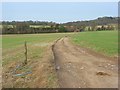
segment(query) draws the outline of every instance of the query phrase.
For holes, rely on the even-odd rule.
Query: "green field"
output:
[[[70,36],[71,42],[79,46],[79,45],[82,47],[89,48],[94,51],[98,52],[111,57],[117,56],[118,50],[118,35],[117,31],[100,31],[98,32],[82,32],[76,33],[78,32],[72,33],[57,33],[39,34],[28,34],[10,35],[3,35],[2,38],[2,54],[3,64],[2,62],[3,68],[3,76],[4,74],[4,73],[8,72],[18,64],[24,61],[25,60],[24,51],[24,42],[27,41],[28,51],[28,60],[29,64],[24,68],[20,70],[22,70],[22,72],[29,70],[34,71],[32,72],[40,74],[38,72],[33,70],[34,69],[38,66],[43,64],[43,65],[47,66],[45,70],[43,69],[46,76],[39,76],[42,77],[40,80],[38,78],[38,81],[41,81],[40,83],[41,87],[57,87],[56,83],[54,82],[56,79],[56,75],[55,77],[54,73],[50,73],[50,71],[47,71],[49,67],[49,65],[45,65],[48,64],[49,60],[47,61],[43,61],[42,59],[46,53],[48,49],[48,46],[52,45],[53,42],[59,38],[66,36]],[[26,84],[21,84],[23,83],[19,81],[23,79],[23,77],[18,77],[14,84],[17,87],[28,87],[34,85],[35,85],[36,81],[37,83],[37,79],[34,80],[36,77],[36,74],[32,76],[32,80],[33,80],[31,83],[32,85],[29,85],[29,82],[26,82]],[[2,85],[5,87],[11,87],[12,85],[10,83],[6,83]],[[7,82],[11,82],[9,78],[7,81]],[[30,78],[29,74],[27,77],[28,78]],[[43,73],[42,70],[41,72]],[[31,67],[32,65],[32,69]],[[42,75],[41,73],[40,75]]]
[[[30,53],[30,57],[41,56],[41,55],[44,51],[45,47],[53,43],[53,41],[57,40],[57,39],[62,37],[66,35],[67,34],[57,34],[53,33],[55,34],[31,34],[15,35],[3,35],[2,38],[2,44],[3,52],[2,50],[3,56],[3,66],[5,61],[5,63],[7,63],[12,60],[19,60],[19,57],[23,57],[25,55],[21,52],[24,52],[24,42],[27,41],[28,49],[28,57]],[[14,52],[14,56],[11,57],[11,56]]]
[[[3,57],[4,62],[9,62],[12,59],[17,59],[17,57],[16,56],[21,57],[21,55],[24,53],[17,53],[20,52],[24,52],[24,41],[28,41],[27,42],[29,48],[28,49],[30,53],[28,53],[32,58],[35,55],[39,54],[39,55],[43,53],[44,49],[43,47],[45,47],[57,39],[66,35],[72,36],[71,37],[72,42],[83,47],[90,48],[98,52],[100,52],[106,55],[111,56],[116,56],[118,52],[118,35],[117,31],[101,31],[99,32],[88,32],[72,33],[63,33],[55,34],[57,33],[51,34],[32,34],[16,35],[3,35],[2,39]],[[9,54],[13,54],[10,52],[14,52],[15,50],[15,56],[10,58],[9,55]],[[9,61],[5,61],[8,60],[10,60]],[[39,47],[39,51],[38,49]]]
[[[118,52],[118,32],[116,31],[100,31],[98,32],[83,32],[75,35],[72,39],[74,42],[76,44],[86,48],[89,48],[97,52],[99,52],[108,56],[115,57],[113,56],[117,56]]]

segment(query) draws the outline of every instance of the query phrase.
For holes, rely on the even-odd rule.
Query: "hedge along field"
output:
[[[72,41],[75,42],[73,43],[79,45],[86,48],[89,48],[95,51],[106,55],[111,57],[115,57],[118,56],[118,31],[98,31],[94,32],[86,32],[78,33],[72,37]]]

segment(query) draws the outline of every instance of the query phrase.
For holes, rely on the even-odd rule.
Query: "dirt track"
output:
[[[53,48],[54,58],[55,60],[57,73],[60,87],[63,88],[98,88],[117,88],[118,86],[118,76],[117,60],[109,60],[109,58],[106,58],[96,54],[92,54],[92,51],[91,53],[84,49],[73,45],[69,42],[69,38],[65,37],[57,41]]]

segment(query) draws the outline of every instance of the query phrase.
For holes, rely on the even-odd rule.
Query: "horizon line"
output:
[[[101,16],[94,19],[90,19],[82,20],[76,20],[63,22],[50,21],[48,20],[49,21],[45,20],[0,20],[0,22],[5,22],[3,21],[8,22],[14,22],[12,21],[19,22],[25,22],[29,21],[38,22],[46,22],[59,23],[60,24],[72,22],[83,21],[88,21],[95,20],[99,18],[110,17],[116,18],[120,16]]]

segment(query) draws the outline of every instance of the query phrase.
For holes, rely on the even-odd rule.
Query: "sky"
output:
[[[1,2],[119,2],[119,0],[1,0]]]
[[[26,21],[30,20],[37,21],[50,21],[59,23],[63,23],[73,21],[90,20],[95,19],[99,17],[110,16],[118,16],[118,3],[116,2],[3,2],[2,5],[2,20],[11,21]]]

